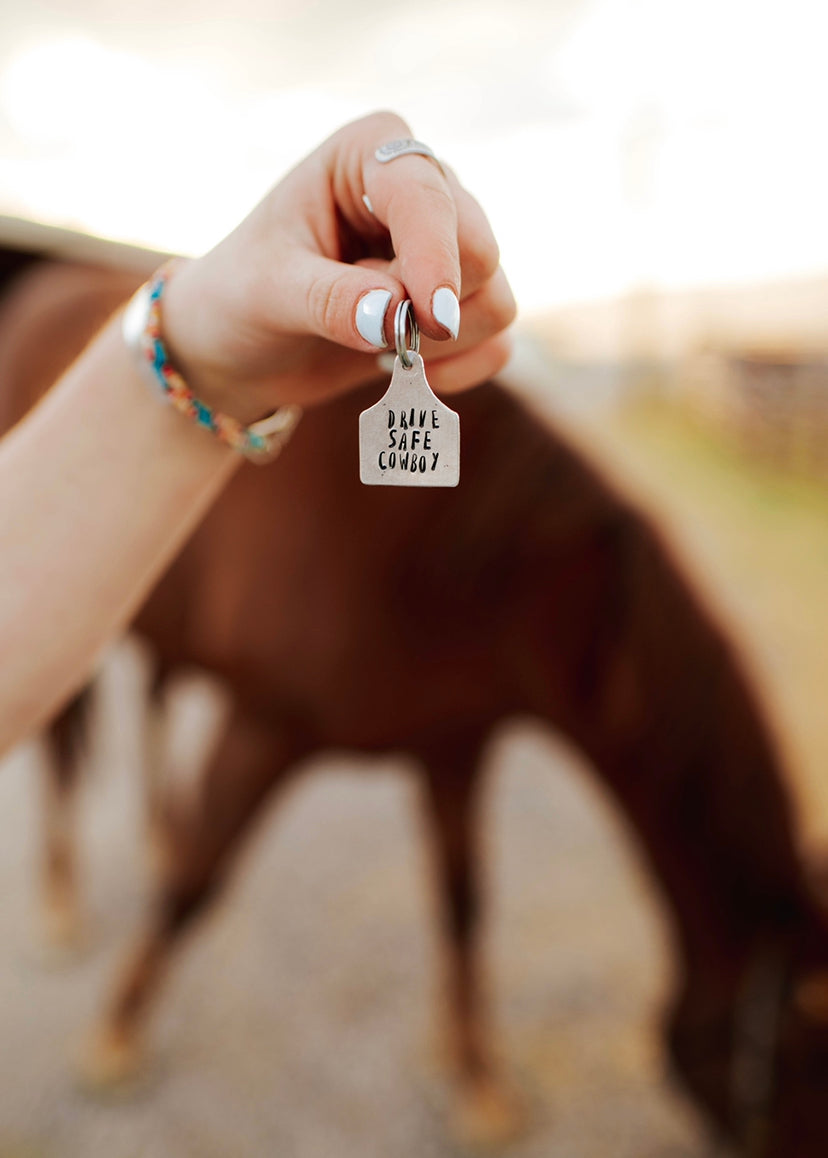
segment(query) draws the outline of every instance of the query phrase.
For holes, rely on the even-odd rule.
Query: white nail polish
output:
[[[391,374],[395,368],[396,355],[390,352],[378,354],[376,360],[379,371],[387,374]]]
[[[390,291],[381,289],[374,289],[363,295],[359,300],[356,311],[356,326],[358,331],[363,338],[377,348],[382,349],[387,347],[384,332],[384,320],[392,295]]]
[[[440,287],[434,293],[432,300],[432,312],[437,323],[447,330],[456,341],[458,336],[460,323],[460,305],[457,297],[449,287]]]
[[[363,193],[362,200],[365,206],[370,213],[375,216],[375,211],[369,197],[367,193]]]

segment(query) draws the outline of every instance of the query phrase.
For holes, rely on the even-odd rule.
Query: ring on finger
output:
[[[430,147],[424,143],[412,138],[401,138],[386,143],[377,148],[375,152],[375,157],[378,162],[385,164],[402,156],[409,155],[420,155],[433,160],[445,175],[442,165]]]

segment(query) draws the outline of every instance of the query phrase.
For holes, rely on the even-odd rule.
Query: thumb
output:
[[[315,255],[307,255],[304,260],[303,283],[294,299],[297,308],[304,308],[304,318],[298,317],[294,321],[298,329],[313,333],[343,346],[362,352],[376,351],[393,345],[393,319],[397,305],[406,295],[402,283],[387,272],[338,262]]]

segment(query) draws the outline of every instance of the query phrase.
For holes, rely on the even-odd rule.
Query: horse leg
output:
[[[82,1078],[89,1085],[100,1088],[116,1085],[135,1077],[143,1061],[143,1036],[148,1015],[182,937],[206,911],[226,879],[247,832],[268,793],[296,760],[300,750],[282,733],[234,711],[207,768],[198,793],[180,810],[171,810],[168,822],[168,853],[144,927],[117,977],[113,992],[81,1061]]]
[[[144,712],[142,778],[146,858],[151,880],[164,880],[166,860],[171,856],[170,818],[177,808],[185,810],[225,726],[227,704],[213,686],[189,680],[182,683],[180,676],[168,665],[156,662],[148,684]],[[186,735],[186,750],[182,750],[182,741]]]
[[[81,928],[75,824],[75,805],[80,775],[91,689],[87,687],[71,701],[46,729],[46,756],[43,780],[43,818],[40,892],[43,934],[47,943],[56,948],[66,949],[77,943]]]
[[[142,779],[146,860],[152,881],[163,880],[165,867],[169,855],[168,808],[167,729],[167,713],[165,699],[169,673],[165,667],[156,666],[149,681],[144,709]]]
[[[425,799],[427,820],[432,837],[436,882],[441,895],[446,955],[450,1049],[457,1080],[457,1097],[452,1116],[452,1131],[464,1145],[483,1146],[501,1145],[520,1130],[522,1116],[517,1099],[498,1072],[485,1020],[483,990],[480,965],[481,888],[478,837],[478,810],[482,783],[479,743],[460,743],[442,746],[439,754],[426,757]]]

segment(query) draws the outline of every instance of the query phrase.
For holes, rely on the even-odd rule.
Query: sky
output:
[[[173,250],[200,253],[226,233],[288,168],[343,122],[376,108],[393,108],[452,166],[489,213],[521,308],[528,314],[637,289],[717,284],[828,270],[828,164],[824,156],[828,79],[825,59],[828,25],[819,0],[502,0],[397,2],[246,0],[125,4],[118,0],[0,2],[0,211]]]

